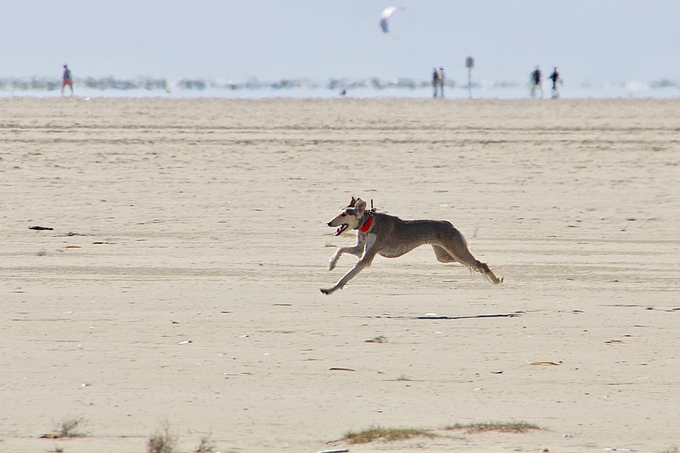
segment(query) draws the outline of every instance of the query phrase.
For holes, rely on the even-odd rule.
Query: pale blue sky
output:
[[[0,76],[59,76],[63,62],[69,63],[75,76],[106,76],[209,77],[241,80],[255,75],[264,81],[303,76],[323,82],[330,77],[408,77],[427,79],[433,66],[444,66],[450,79],[465,79],[464,59],[468,54],[476,58],[475,77],[500,80],[524,80],[537,63],[547,73],[556,64],[567,81],[608,81],[680,79],[680,25],[680,0],[466,0],[407,0],[399,1],[355,0],[337,1],[315,0],[288,1],[258,0],[223,1],[211,0],[151,0],[100,2],[91,0],[47,1],[7,1],[2,8]],[[384,36],[379,27],[379,14],[389,5],[405,6],[407,10],[395,12],[390,22],[394,37]]]

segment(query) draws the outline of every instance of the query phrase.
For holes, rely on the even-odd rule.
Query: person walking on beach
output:
[[[558,98],[559,94],[557,84],[561,81],[557,66],[556,68],[555,66],[554,69],[552,73],[549,77],[552,81],[552,98]]]
[[[61,92],[62,96],[64,95],[65,87],[69,85],[71,96],[74,94],[72,76],[71,70],[69,69],[67,64],[64,64],[63,78]]]
[[[432,80],[432,84],[434,92],[433,97],[437,99],[438,88],[440,79],[440,75],[436,67],[434,69],[433,67]]]
[[[536,66],[534,70],[531,74],[532,85],[531,92],[531,96],[534,97],[536,96],[536,90],[540,90],[541,94],[541,98],[543,96],[542,83],[541,79],[542,77],[542,73],[539,67],[540,66]]]
[[[440,96],[443,100],[444,96],[444,92],[445,76],[443,67],[439,67],[439,80],[440,92]]]

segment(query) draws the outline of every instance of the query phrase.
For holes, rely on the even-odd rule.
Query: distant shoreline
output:
[[[274,97],[336,97],[344,94],[356,97],[431,97],[431,81],[409,78],[331,78],[324,82],[305,78],[290,78],[273,81],[264,81],[255,77],[245,80],[236,80],[209,78],[188,78],[178,79],[147,77],[120,78],[110,77],[75,77],[74,86],[78,95],[116,97],[144,97],[155,96],[253,98]],[[620,98],[627,97],[672,98],[680,96],[680,81],[663,78],[652,81],[636,81],[614,82],[610,81],[566,83],[560,87],[560,98]],[[509,99],[529,97],[529,82],[508,80],[475,80],[469,88],[467,82],[463,83],[450,79],[445,84],[447,95],[452,98],[468,97]],[[53,77],[0,77],[0,96],[50,96],[61,93],[61,79]],[[550,83],[543,82],[544,98],[551,97]]]

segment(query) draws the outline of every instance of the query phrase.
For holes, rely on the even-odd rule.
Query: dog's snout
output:
[[[327,224],[330,228],[332,226],[331,223],[333,223],[329,221],[328,223],[327,221]]]

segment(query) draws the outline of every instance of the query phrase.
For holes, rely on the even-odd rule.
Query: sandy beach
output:
[[[0,99],[0,286],[5,314],[1,317],[0,452],[145,453],[149,437],[166,425],[178,439],[177,451],[193,452],[201,438],[209,437],[217,453],[313,452],[346,448],[353,453],[398,452],[601,452],[606,451],[671,452],[680,447],[680,228],[680,101],[611,100],[509,101],[373,100],[244,100],[74,99]],[[397,259],[379,258],[342,290],[327,297],[318,291],[335,283],[357,260],[344,255],[332,272],[327,264],[336,247],[354,245],[353,231],[336,238],[326,224],[354,195],[373,202],[377,210],[405,218],[448,219],[466,235],[472,252],[506,280],[495,287],[459,264],[441,265],[428,246]],[[434,429],[438,437],[351,445],[342,439],[347,432],[377,427]],[[542,428],[525,433],[444,431],[446,426],[484,422],[526,422]],[[82,438],[41,439],[72,418],[83,420]]]

